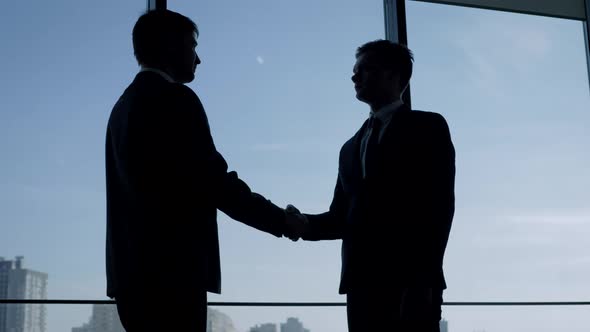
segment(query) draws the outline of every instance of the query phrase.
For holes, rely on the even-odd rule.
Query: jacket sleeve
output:
[[[146,141],[139,146],[149,147],[149,151],[142,151],[143,161],[149,166],[144,169],[153,174],[146,174],[143,178],[152,180],[158,190],[150,191],[164,200],[174,200],[177,206],[190,208],[200,206],[214,206],[232,218],[257,229],[270,233],[278,237],[283,236],[285,224],[285,215],[284,211],[260,195],[251,191],[248,185],[239,178],[236,172],[228,171],[228,166],[222,155],[216,150],[203,106],[195,93],[185,85],[173,84],[167,93],[164,104],[155,105],[146,105],[147,112],[140,116],[141,120],[136,122],[140,138]]]
[[[408,252],[414,253],[412,266],[409,270],[409,276],[410,280],[419,284],[428,284],[433,277],[437,278],[441,271],[443,258],[450,232],[455,206],[454,188],[455,176],[455,152],[447,123],[441,115],[433,113],[428,113],[434,115],[426,122],[426,126],[419,126],[424,130],[420,132],[423,138],[419,147],[421,157],[415,159],[420,163],[416,166],[415,185],[411,190],[407,207],[411,209],[413,222],[409,225],[404,233],[407,237],[409,246]]]
[[[332,202],[328,211],[323,213],[314,215],[306,214],[309,224],[308,231],[301,237],[305,240],[313,241],[322,240],[327,240],[342,239],[346,222],[346,216],[348,208],[348,204],[339,177],[336,183]]]

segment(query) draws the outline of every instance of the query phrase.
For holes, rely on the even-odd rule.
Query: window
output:
[[[302,211],[312,213],[326,212],[331,201],[337,176],[339,151],[343,143],[355,133],[369,114],[369,107],[356,100],[351,80],[356,48],[367,41],[384,37],[382,1],[336,0],[292,2],[259,0],[252,2],[219,3],[215,2],[169,2],[170,9],[187,15],[198,24],[200,32],[197,51],[203,63],[197,67],[195,82],[188,84],[200,97],[207,112],[215,144],[230,165],[253,189],[283,208],[290,202]],[[222,268],[222,296],[210,296],[210,301],[345,301],[338,293],[340,270],[340,241],[302,242],[293,243],[286,238],[278,239],[238,223],[221,214],[219,219]],[[312,330],[345,329],[344,309],[324,310],[307,309],[299,318]],[[249,309],[219,308],[231,316],[237,324],[246,328],[264,322]],[[267,311],[281,315],[268,317],[268,321],[282,322],[295,308]]]
[[[408,44],[415,53],[415,69],[412,81],[413,108],[440,112],[448,120],[457,152],[456,213],[445,260],[445,268],[449,288],[444,298],[448,301],[581,301],[590,297],[587,276],[590,272],[590,253],[587,239],[590,234],[589,183],[590,160],[587,151],[590,140],[590,103],[582,24],[576,21],[421,3],[410,1],[408,5]],[[581,331],[587,327],[581,322],[583,316],[576,308],[564,307],[535,310],[528,308],[504,308],[496,310],[445,308],[452,330],[469,330],[478,329],[512,331],[532,330],[559,331],[565,321],[569,330]],[[507,319],[489,319],[491,311]],[[482,326],[477,323],[486,315],[489,324]]]
[[[104,141],[107,118],[114,103],[137,70],[131,43],[131,30],[137,18],[145,9],[145,1],[120,1],[112,0],[89,2],[59,0],[55,1],[15,1],[3,3],[0,18],[0,38],[4,41],[0,58],[0,147],[2,163],[0,198],[0,256],[15,262],[15,256],[24,256],[23,268],[48,274],[47,297],[55,299],[105,299],[104,247],[105,237]],[[47,305],[47,332],[68,331],[88,317],[88,307]]]

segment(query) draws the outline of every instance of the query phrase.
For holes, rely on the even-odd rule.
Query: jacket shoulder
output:
[[[426,111],[418,110],[414,110],[407,112],[409,118],[412,125],[417,128],[422,128],[428,130],[439,130],[448,131],[448,127],[447,122],[443,115],[435,112]]]
[[[438,123],[442,122],[446,123],[446,121],[444,117],[440,114],[435,112],[419,110],[413,110],[407,113],[412,117],[417,120],[433,122],[438,122]]]

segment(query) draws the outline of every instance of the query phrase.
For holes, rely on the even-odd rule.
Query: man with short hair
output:
[[[168,10],[157,10],[141,15],[133,30],[134,53],[142,69],[115,104],[109,120],[106,138],[107,228],[106,250],[107,278],[107,296],[115,298],[121,322],[128,332],[162,331],[206,332],[207,314],[207,291],[217,293],[221,290],[220,263],[216,216],[218,208],[232,218],[281,238],[284,234],[296,239],[301,229],[301,218],[291,215],[251,190],[234,172],[228,172],[227,163],[215,148],[204,109],[197,95],[184,84],[193,81],[196,67],[201,63],[195,50],[198,30],[194,22],[182,15]]]
[[[412,73],[413,55],[406,46],[384,40],[376,40],[358,48],[352,77],[357,99],[371,106],[369,117],[355,135],[342,146],[339,158],[339,171],[333,199],[328,212],[307,216],[308,224],[302,238],[310,241],[336,239],[342,239],[342,268],[340,293],[346,294],[349,332],[380,331],[429,332],[438,331],[441,315],[442,293],[446,286],[443,274],[443,258],[454,213],[455,152],[445,119],[440,114],[411,110],[400,98],[407,87]],[[298,212],[292,205],[287,210]]]

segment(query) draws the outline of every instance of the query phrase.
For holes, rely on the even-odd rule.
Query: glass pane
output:
[[[83,2],[72,0],[40,1],[25,0],[21,1],[3,1],[0,13],[0,38],[3,43],[0,54],[0,150],[2,158],[0,178],[0,255],[16,269],[16,256],[23,256],[22,269],[47,274],[46,294],[26,292],[2,294],[3,274],[0,270],[0,297],[55,298],[105,298],[104,246],[105,234],[104,138],[107,119],[113,104],[137,71],[131,43],[131,30],[137,18],[145,9],[145,1],[124,1],[112,0]],[[47,331],[70,331],[74,320],[81,321],[88,316],[88,307],[79,306],[62,313],[59,305],[48,309],[47,326],[64,326]]]
[[[46,297],[56,299],[105,299],[104,245],[105,237],[104,139],[107,119],[114,103],[138,71],[131,44],[131,30],[137,18],[145,9],[145,1],[104,1],[85,3],[69,0],[47,2],[27,0],[5,3],[0,14],[0,37],[5,42],[0,57],[0,110],[0,148],[3,158],[0,197],[0,255],[12,264],[23,255],[22,268],[47,274]],[[312,1],[284,4],[268,1],[224,3],[210,2],[170,2],[173,8],[198,22],[201,32],[199,51],[203,61],[191,86],[201,96],[206,107],[217,146],[230,163],[251,186],[281,206],[293,203],[306,212],[322,212],[329,206],[337,171],[338,149],[356,130],[369,111],[355,100],[350,79],[356,47],[366,41],[383,37],[382,1],[329,1],[318,3]],[[339,242],[295,243],[263,234],[220,216],[224,295],[211,300],[320,301],[343,300],[337,294],[339,275]],[[89,307],[80,306],[71,312],[58,305],[48,309],[47,324],[61,330],[80,325],[89,315]],[[312,275],[315,283],[307,282]]]
[[[197,68],[195,81],[188,85],[202,98],[216,145],[230,165],[253,189],[284,208],[290,202],[305,212],[316,213],[327,211],[331,201],[338,169],[338,155],[341,145],[353,135],[368,115],[369,108],[356,100],[351,78],[356,48],[365,42],[384,37],[382,1],[337,0],[288,2],[268,0],[222,2],[169,2],[170,9],[188,16],[198,24],[200,32],[197,50],[203,63]],[[340,241],[302,242],[293,243],[286,238],[278,239],[243,225],[221,214],[219,218],[222,269],[222,296],[211,295],[211,301],[345,301],[337,294],[340,274]]]
[[[444,299],[448,301],[543,301],[586,300],[590,297],[590,288],[587,277],[590,273],[590,252],[587,239],[590,235],[590,211],[588,203],[590,196],[590,157],[587,152],[590,141],[590,102],[582,23],[575,21],[413,2],[408,2],[409,46],[415,53],[415,70],[412,82],[413,108],[441,112],[448,120],[457,151],[456,214],[445,260],[445,268],[449,286]],[[577,327],[568,321],[568,329]],[[550,328],[534,322],[541,329]]]

